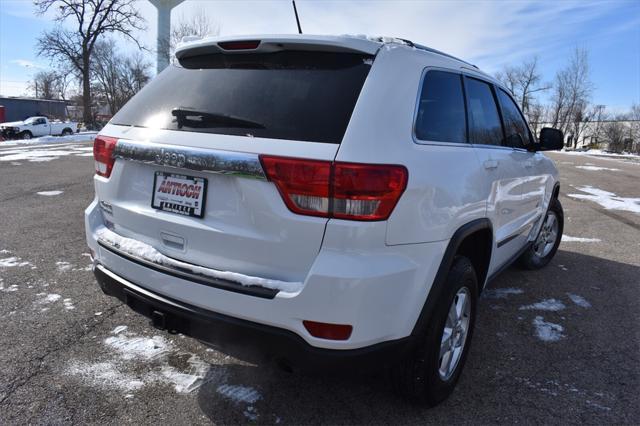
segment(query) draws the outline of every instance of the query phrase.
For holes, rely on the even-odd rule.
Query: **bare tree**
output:
[[[92,69],[94,87],[97,97],[107,103],[111,114],[115,114],[122,106],[146,84],[151,78],[149,71],[150,65],[139,52],[129,56],[118,53],[116,44],[112,39],[99,41],[95,47],[94,62]]]
[[[604,121],[607,117],[606,106],[604,105],[594,105],[593,107],[594,113],[592,123],[593,124],[589,127],[590,131],[590,144],[597,145],[603,138],[603,127]]]
[[[629,139],[627,136],[627,129],[623,122],[629,119],[625,114],[618,114],[610,117],[603,125],[602,131],[604,139],[608,142],[608,149],[614,152],[620,153],[629,148],[625,142]]]
[[[535,135],[538,135],[543,125],[544,120],[547,114],[547,107],[540,103],[536,102],[530,104],[528,113],[527,118],[532,129]]]
[[[60,64],[65,64],[73,68],[82,81],[83,100],[83,120],[91,126],[93,119],[91,109],[91,61],[96,42],[105,34],[118,33],[132,40],[140,47],[138,40],[133,36],[133,30],[144,30],[144,20],[135,6],[135,0],[34,0],[37,13],[41,15],[52,9],[56,11],[55,20],[59,25],[52,30],[44,32],[38,40],[37,45],[38,54],[47,57]],[[73,29],[63,26],[62,22],[73,21]]]
[[[60,79],[61,77],[59,73],[53,70],[44,70],[36,73],[28,85],[28,90],[34,94],[36,98],[52,100],[50,99],[59,99],[61,94]]]
[[[577,144],[581,136],[584,136],[586,129],[590,128],[592,123],[597,120],[601,120],[604,106],[602,105],[597,105],[589,106],[585,100],[582,100],[576,104],[571,120],[567,128],[571,136],[574,150],[577,146]],[[599,126],[597,122],[595,126]]]
[[[506,86],[511,92],[530,122],[537,121],[540,108],[537,104],[535,94],[552,88],[549,83],[543,83],[538,64],[538,59],[535,57],[517,66],[507,66],[501,71],[496,74],[496,78]]]
[[[550,113],[550,121],[554,127],[560,129],[566,134],[572,131],[571,125],[584,116],[588,108],[593,88],[590,78],[588,52],[583,49],[576,48],[567,67],[557,72],[553,89]],[[575,140],[577,135],[572,135]]]
[[[170,63],[175,63],[175,50],[184,37],[191,36],[202,37],[219,35],[220,30],[220,26],[207,14],[203,8],[197,8],[190,17],[182,15],[179,21],[174,25],[172,25],[169,41],[169,45],[163,48],[170,59]]]
[[[77,81],[76,77],[71,71],[63,69],[50,70],[42,70],[35,74],[33,78],[28,84],[28,91],[38,98],[45,99],[57,99],[66,100],[73,82]]]

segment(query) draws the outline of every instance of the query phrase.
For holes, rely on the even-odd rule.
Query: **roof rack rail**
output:
[[[419,49],[426,51],[444,56],[464,63],[474,68],[479,69],[476,65],[470,63],[454,56],[438,50],[422,45],[409,42],[410,43],[416,48]]]

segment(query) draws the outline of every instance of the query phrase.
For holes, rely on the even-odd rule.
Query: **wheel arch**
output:
[[[472,221],[460,227],[453,235],[448,244],[426,300],[411,334],[415,336],[421,335],[426,328],[430,320],[436,304],[445,287],[447,275],[457,255],[464,255],[468,257],[474,266],[478,275],[479,293],[481,292],[486,281],[493,245],[493,228],[489,218],[481,218]]]
[[[554,186],[552,194],[552,199],[558,199],[559,195],[560,187],[560,183],[558,182],[557,181],[554,185]]]

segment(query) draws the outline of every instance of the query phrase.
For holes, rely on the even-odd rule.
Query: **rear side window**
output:
[[[425,74],[420,99],[415,128],[416,137],[421,140],[461,143],[466,143],[466,125],[464,99],[462,86],[461,75],[442,71],[429,71]]]
[[[465,84],[468,106],[470,142],[475,144],[492,145],[500,145],[503,138],[502,126],[498,110],[491,86],[485,82],[472,78],[465,78]]]
[[[530,135],[526,124],[518,108],[509,95],[499,88],[498,92],[498,96],[502,109],[505,131],[505,141],[507,146],[518,148],[523,148],[531,142]]]
[[[341,143],[355,105],[371,66],[371,56],[345,53],[284,51],[272,53],[224,55],[216,54],[184,58],[179,65],[170,66],[127,103],[110,121],[116,124],[184,131],[331,143]]]

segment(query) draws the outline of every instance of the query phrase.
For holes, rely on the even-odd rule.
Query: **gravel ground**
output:
[[[375,377],[309,377],[286,373],[272,366],[243,361],[182,336],[162,333],[149,326],[147,321],[99,291],[91,271],[84,236],[83,211],[93,197],[92,179],[93,163],[87,144],[58,146],[19,147],[23,152],[38,151],[37,155],[2,161],[12,148],[0,146],[0,345],[0,424],[145,423],[235,424],[240,423],[311,424],[448,424],[481,423],[637,424],[640,414],[640,214],[619,209],[640,202],[640,164],[631,160],[552,153],[562,173],[561,199],[566,213],[565,234],[575,238],[564,241],[552,263],[545,269],[529,273],[510,268],[490,284],[479,305],[479,317],[470,356],[453,397],[432,410],[406,404],[389,391],[383,379]],[[600,204],[604,196],[593,187],[616,195],[604,195],[617,209],[606,209]]]

